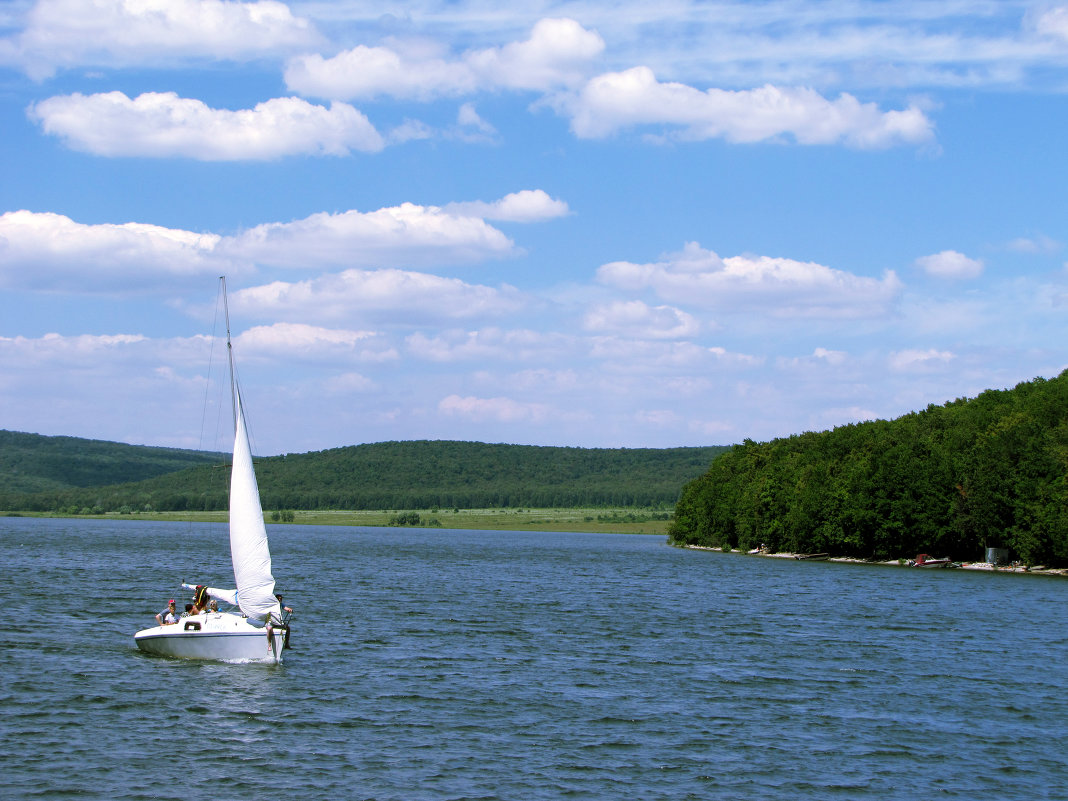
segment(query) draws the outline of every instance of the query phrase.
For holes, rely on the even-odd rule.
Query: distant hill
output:
[[[888,421],[874,421],[759,443],[747,440],[714,461],[704,475],[686,485],[676,508],[670,536],[675,543],[748,549],[764,545],[773,550],[885,559],[915,556],[921,553],[972,561],[982,560],[985,547],[1006,548],[1027,564],[1068,565],[1068,371],[1052,379],[1037,378],[1008,390],[989,390],[972,399],[961,399]]]
[[[378,443],[255,460],[262,501],[265,509],[392,509],[611,506],[673,507],[682,485],[703,473],[725,446],[660,449],[593,449],[434,441]],[[68,485],[31,493],[11,491],[4,471],[0,470],[0,509],[18,510],[153,509],[159,511],[226,509],[229,474],[226,456],[200,454],[216,464],[191,468],[134,482],[106,486]]]
[[[37,434],[0,430],[0,493],[56,491],[79,487],[99,486],[137,481],[183,470],[193,466],[218,462],[221,454],[189,450],[141,446],[63,436],[45,436]]]

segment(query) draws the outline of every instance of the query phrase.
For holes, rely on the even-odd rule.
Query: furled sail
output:
[[[235,387],[236,397],[236,429],[233,457],[230,498],[230,537],[231,553],[237,590],[237,602],[242,612],[252,621],[265,623],[272,617],[277,621],[281,621],[281,611],[274,593],[274,580],[271,570],[271,561],[263,516],[239,391]]]
[[[215,588],[210,586],[205,588],[211,599],[226,603],[232,606],[238,606],[237,589],[221,588]],[[189,590],[196,590],[197,585],[182,583],[182,587]]]

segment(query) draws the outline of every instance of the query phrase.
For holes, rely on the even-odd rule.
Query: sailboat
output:
[[[139,630],[134,636],[137,647],[145,652],[178,658],[281,663],[290,628],[275,595],[270,553],[239,388],[235,375],[224,277],[220,277],[226,315],[227,348],[235,429],[230,490],[229,537],[236,589],[203,587],[212,599],[226,603],[240,611],[206,611],[180,618],[178,623]]]

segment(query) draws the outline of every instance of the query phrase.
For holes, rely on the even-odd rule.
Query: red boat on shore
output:
[[[909,567],[930,568],[942,568],[955,567],[956,563],[947,558],[937,559],[925,554],[919,554],[914,560],[910,560]]]

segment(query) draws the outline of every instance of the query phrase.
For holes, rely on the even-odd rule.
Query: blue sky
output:
[[[13,0],[0,5],[0,428],[182,447],[227,447],[217,389],[220,352],[211,350],[219,274],[227,274],[234,344],[257,453],[298,452],[382,440],[447,439],[592,447],[658,447],[733,443],[897,415],[1065,369],[1068,272],[1065,189],[1068,184],[1068,6],[1052,2],[786,2],[533,2],[518,11],[483,2],[226,2],[218,0]]]

